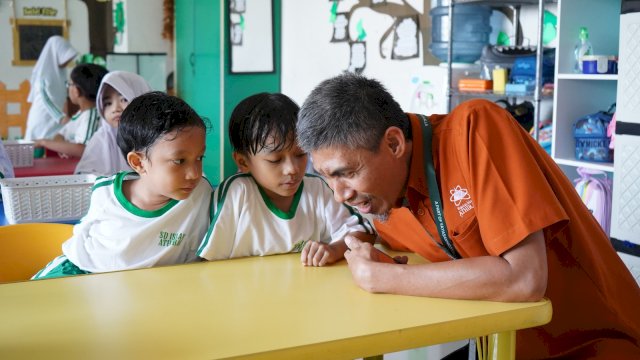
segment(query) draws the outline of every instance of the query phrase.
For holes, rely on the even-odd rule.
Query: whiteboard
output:
[[[300,105],[318,83],[341,73],[349,67],[351,48],[347,42],[331,42],[334,29],[330,19],[333,1],[321,0],[282,0],[282,65],[281,86],[282,92]],[[418,58],[403,60],[391,60],[391,53],[393,42],[393,34],[387,37],[381,47],[386,58],[381,58],[379,42],[389,27],[393,25],[395,18],[366,8],[359,8],[353,14],[349,23],[349,32],[352,40],[356,40],[358,22],[362,19],[362,25],[366,33],[366,66],[361,74],[379,80],[390,92],[405,111],[409,111],[410,104],[418,83],[426,77],[423,64],[423,50],[420,44]],[[338,2],[338,12],[346,12],[359,1],[343,0]],[[421,13],[425,12],[424,1],[405,1]]]

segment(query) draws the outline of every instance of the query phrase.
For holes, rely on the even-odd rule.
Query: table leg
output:
[[[504,332],[497,333],[489,336],[489,355],[488,359],[495,360],[515,360],[516,338],[516,331],[506,331]]]

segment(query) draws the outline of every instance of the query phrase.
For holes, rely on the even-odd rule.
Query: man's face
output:
[[[357,149],[353,150],[345,147],[325,147],[312,152],[313,165],[316,170],[328,183],[333,190],[336,201],[345,203],[358,209],[360,213],[375,215],[384,219],[402,193],[407,175],[407,165],[388,148],[383,140],[379,149],[376,153],[363,149]]]

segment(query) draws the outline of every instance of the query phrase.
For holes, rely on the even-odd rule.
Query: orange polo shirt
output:
[[[543,230],[547,248],[548,284],[545,296],[553,302],[553,318],[548,325],[517,332],[517,359],[536,359],[560,356],[583,358],[599,357],[613,359],[640,358],[640,288],[614,250],[608,238],[581,200],[570,181],[556,164],[533,139],[504,109],[487,100],[472,100],[459,105],[448,115],[433,115],[428,117],[433,127],[432,152],[448,233],[461,257],[499,256],[536,231]],[[393,208],[387,223],[375,222],[379,235],[394,248],[408,249],[434,262],[450,259],[432,240],[441,241],[436,230],[424,170],[422,128],[416,115],[410,114],[413,148],[406,195],[409,208]]]

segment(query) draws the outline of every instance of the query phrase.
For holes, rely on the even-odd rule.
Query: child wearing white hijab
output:
[[[67,94],[65,86],[66,74],[65,66],[76,57],[77,51],[62,36],[52,36],[47,41],[33,69],[31,80],[31,89],[27,99],[31,104],[27,121],[25,139],[30,140],[49,138],[53,137],[66,120],[66,116],[62,111]]]
[[[102,118],[100,127],[87,144],[83,154],[75,170],[75,174],[94,174],[102,176],[108,176],[123,171],[131,171],[130,167],[119,148],[116,141],[117,130],[121,114],[125,107],[136,97],[152,90],[142,77],[133,73],[122,71],[114,71],[107,74],[103,79],[96,98],[98,112]]]

